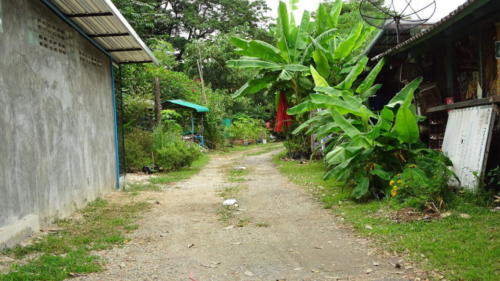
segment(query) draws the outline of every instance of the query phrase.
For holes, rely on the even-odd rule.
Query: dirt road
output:
[[[140,228],[132,235],[132,240],[123,247],[99,253],[108,262],[106,271],[81,277],[77,280],[121,280],[216,281],[259,280],[266,281],[285,280],[289,281],[312,280],[411,280],[409,270],[394,268],[400,258],[378,256],[368,241],[358,238],[341,224],[329,211],[325,210],[300,188],[291,183],[276,170],[271,161],[274,152],[253,156],[244,156],[244,152],[215,156],[201,172],[185,182],[181,182],[161,193],[156,194],[159,203],[142,219]],[[219,212],[223,200],[216,191],[233,184],[227,181],[225,171],[236,166],[245,166],[250,170],[244,183],[248,187],[235,196],[240,206],[233,214],[247,221],[245,227],[228,226],[221,221]]]

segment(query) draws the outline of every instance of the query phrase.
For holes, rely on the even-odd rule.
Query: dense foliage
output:
[[[366,57],[359,60],[344,81],[332,87],[328,83],[312,66],[311,70],[316,84],[315,93],[311,95],[309,100],[289,110],[289,113],[294,114],[320,110],[314,116],[297,128],[296,133],[307,128],[309,133],[316,134],[318,138],[331,137],[326,152],[325,161],[328,166],[328,171],[324,178],[333,178],[349,187],[353,187],[351,195],[357,199],[373,197],[395,197],[406,204],[419,207],[427,207],[432,204],[441,202],[452,174],[447,168],[451,163],[440,153],[427,149],[420,141],[418,122],[421,117],[416,114],[412,103],[415,91],[421,83],[421,78],[416,79],[407,85],[379,112],[372,112],[367,105],[368,98],[376,93],[380,86],[373,84],[383,65],[383,60],[377,64],[360,84],[354,87],[353,83],[361,73],[368,61]]]
[[[193,143],[184,141],[181,136],[181,127],[174,119],[181,117],[175,112],[166,110],[162,112],[164,117],[162,124],[156,127],[153,131],[134,128],[129,131],[125,138],[125,142],[127,169],[130,171],[140,171],[146,166],[157,166],[165,171],[177,170],[184,167],[190,166],[192,162],[201,156],[201,151],[199,146]]]
[[[261,139],[267,139],[267,130],[261,120],[256,119],[245,116],[240,116],[234,119],[230,127],[226,129],[226,134],[230,140],[234,140],[255,141]]]
[[[260,26],[265,25],[267,20],[265,14],[268,8],[264,0],[240,0],[236,1],[231,0],[112,0],[137,31],[142,38],[154,38],[167,40],[176,48],[179,60],[183,55],[186,44],[198,39],[206,39],[216,34],[232,32],[236,26],[240,32],[256,35],[261,31]]]

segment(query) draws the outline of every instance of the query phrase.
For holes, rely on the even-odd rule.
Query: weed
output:
[[[230,224],[230,223],[235,217],[234,213],[233,212],[229,207],[224,206],[220,208],[219,208],[218,212],[219,218],[220,221],[226,224]]]
[[[237,223],[236,224],[237,227],[244,227],[250,224],[251,222],[252,221],[248,218],[242,218],[244,219],[239,219]]]
[[[271,226],[267,223],[259,222],[261,223],[258,223],[254,224],[258,227],[260,227],[267,228]]]
[[[247,180],[243,177],[246,175],[248,175],[249,172],[248,169],[232,169],[227,173],[227,177],[229,182],[243,182]]]
[[[139,194],[136,192],[143,191],[155,191],[157,192],[162,191],[162,187],[158,185],[151,183],[130,183],[132,184],[127,184],[125,188],[124,187],[124,191],[129,192],[133,192],[135,196],[136,195]]]
[[[236,195],[247,188],[245,185],[234,185],[236,186],[231,186],[223,188],[223,189],[218,191],[218,195],[224,199],[231,199],[236,197]]]

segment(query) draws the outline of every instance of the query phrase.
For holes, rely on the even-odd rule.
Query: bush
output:
[[[139,171],[145,166],[152,164],[153,138],[151,132],[137,128],[135,128],[125,135],[124,145],[125,143],[125,158],[127,171]]]
[[[155,163],[163,169],[167,171],[174,171],[191,165],[193,161],[197,159],[201,156],[201,152],[200,148],[197,144],[184,141],[178,132],[165,130],[165,127],[159,126],[153,131],[153,145],[154,149]]]
[[[448,192],[449,192],[448,183],[454,172],[447,168],[451,164],[445,156],[438,152],[427,149],[419,151],[415,158],[410,160],[414,164],[407,164],[402,170],[402,172],[392,177],[389,183],[391,191],[386,193],[403,205],[423,209],[435,210],[442,207]]]
[[[242,117],[237,118],[230,127],[225,130],[229,138],[235,140],[233,139],[252,140],[263,139],[267,137],[267,130],[263,124],[261,120],[254,119],[249,117]]]
[[[285,148],[287,157],[294,159],[305,159],[310,157],[311,153],[310,137],[304,134],[299,134],[293,135],[288,136],[284,143]]]

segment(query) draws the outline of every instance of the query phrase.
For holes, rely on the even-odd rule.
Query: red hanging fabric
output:
[[[277,132],[283,132],[283,126],[290,126],[292,123],[292,116],[291,116],[287,114],[288,106],[286,96],[284,92],[280,92],[278,108],[275,125],[274,131]]]

